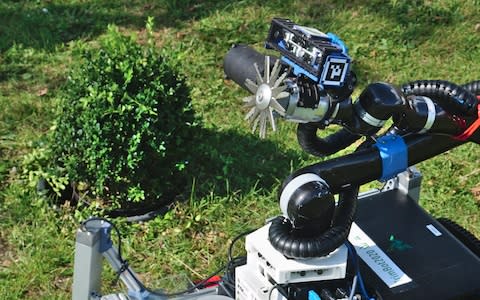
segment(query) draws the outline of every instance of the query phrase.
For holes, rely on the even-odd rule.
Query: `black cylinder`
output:
[[[327,182],[332,193],[338,193],[343,190],[352,186],[361,185],[380,178],[382,174],[382,160],[379,151],[377,147],[369,147],[344,156],[321,162],[305,167],[291,174],[284,182],[282,186],[282,190],[293,178],[305,173],[312,173],[318,175]],[[417,134],[413,134],[404,137],[404,141],[406,145],[408,154],[408,166],[416,164],[453,148],[463,143],[446,135],[439,135],[433,134],[429,135]]]
[[[361,105],[362,109],[364,110],[374,117],[378,119],[386,121],[388,119],[395,113],[401,113],[404,108],[406,101],[401,92],[397,88],[390,84],[381,82],[377,82],[369,85],[364,89],[355,105]]]
[[[227,53],[224,59],[224,72],[228,79],[231,79],[243,88],[247,90],[245,84],[245,80],[248,78],[255,82],[256,80],[256,72],[254,67],[254,63],[256,63],[261,74],[263,75],[265,62],[265,55],[258,52],[252,48],[246,45],[234,45]],[[271,64],[275,62],[275,59],[271,59]]]
[[[366,149],[357,151],[350,154],[314,164],[303,168],[291,174],[284,182],[281,188],[282,191],[288,183],[294,178],[302,174],[309,173],[316,174],[326,181],[329,187],[331,192],[335,194],[341,192],[344,188],[348,188],[354,185],[361,185],[381,177],[382,171],[382,163],[380,155],[376,147],[371,147]]]
[[[330,193],[339,193],[340,199],[332,225],[326,230],[315,235],[303,235],[298,233],[287,218],[279,217],[272,222],[269,231],[269,239],[273,247],[288,257],[305,258],[323,256],[328,254],[345,242],[355,215],[357,194],[359,185],[378,179],[382,173],[382,159],[377,147],[371,146],[348,155],[312,165],[297,171],[288,177],[283,183],[282,191],[292,179],[306,173],[318,174],[328,185]],[[437,135],[413,134],[403,137],[408,153],[408,167],[437,155],[463,143],[445,135]],[[304,219],[304,224],[308,224],[308,220]]]

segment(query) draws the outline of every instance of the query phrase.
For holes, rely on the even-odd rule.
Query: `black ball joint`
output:
[[[358,186],[351,187],[339,193],[339,199],[337,204],[328,183],[315,173],[306,172],[290,178],[283,185],[280,198],[280,205],[283,215],[274,219],[271,223],[269,230],[269,241],[274,248],[287,257],[301,259],[325,256],[334,251],[344,243],[347,238],[356,210],[356,199],[358,192]]]
[[[333,194],[330,193],[327,183],[317,175],[312,173],[308,173],[299,176],[288,183],[283,190],[280,199],[280,203],[283,214],[291,222],[293,231],[298,235],[305,236],[313,236],[328,229],[331,225],[335,209],[335,200]]]

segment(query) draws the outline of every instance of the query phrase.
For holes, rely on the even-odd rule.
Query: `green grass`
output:
[[[137,33],[140,37],[147,17],[154,16],[156,23],[155,34],[159,47],[168,47],[181,64],[191,87],[195,109],[203,120],[204,142],[198,145],[189,183],[180,202],[165,216],[146,223],[130,225],[118,219],[123,238],[125,255],[147,283],[152,285],[164,277],[179,273],[195,278],[202,278],[226,261],[226,246],[236,234],[262,224],[265,219],[278,213],[277,192],[280,183],[291,171],[318,160],[302,153],[296,141],[294,124],[282,122],[277,133],[262,141],[250,134],[239,99],[247,94],[232,83],[223,79],[222,58],[233,43],[247,43],[261,49],[272,16],[288,17],[300,23],[336,33],[346,41],[355,62],[355,69],[360,82],[357,93],[370,82],[380,80],[398,84],[415,79],[442,79],[463,83],[480,78],[480,33],[475,29],[480,13],[480,1],[317,1],[202,1],[103,1],[2,1],[0,7],[0,174],[0,299],[69,299],[72,281],[74,236],[77,225],[92,211],[78,211],[68,205],[59,206],[36,195],[20,176],[22,158],[39,143],[52,124],[61,89],[76,47],[93,43],[105,32],[107,24],[115,23],[126,33]],[[479,171],[480,151],[477,145],[467,144],[418,165],[424,176],[421,203],[434,216],[452,218],[480,237],[480,207],[470,189],[480,186]],[[116,290],[109,285],[115,275],[106,271],[105,290]]]

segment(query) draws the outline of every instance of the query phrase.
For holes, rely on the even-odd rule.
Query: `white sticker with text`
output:
[[[389,288],[393,288],[410,282],[413,280],[407,275],[391,260],[359,226],[354,223],[353,222],[348,239],[353,245],[361,259],[382,279]]]

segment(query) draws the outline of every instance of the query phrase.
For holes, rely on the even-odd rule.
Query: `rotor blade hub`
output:
[[[272,92],[271,87],[267,84],[266,83],[262,83],[258,88],[258,89],[255,95],[256,102],[256,106],[259,110],[263,110],[267,108],[270,104],[270,103],[272,96]]]

